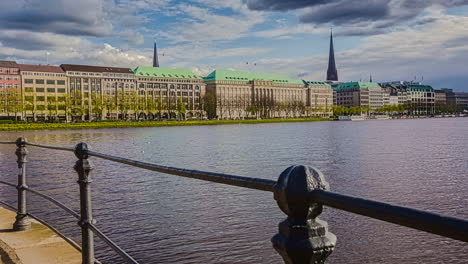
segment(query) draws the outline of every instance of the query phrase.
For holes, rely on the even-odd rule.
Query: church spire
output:
[[[330,36],[330,43],[329,56],[329,60],[327,74],[327,81],[338,81],[338,76],[336,67],[335,62],[334,52],[333,43],[333,38],[332,31],[331,29]]]
[[[155,40],[154,43],[154,48],[153,63],[153,67],[159,67],[159,63],[157,51],[157,45]]]
[[[372,78],[372,74],[370,74],[370,83],[372,83],[373,82]]]

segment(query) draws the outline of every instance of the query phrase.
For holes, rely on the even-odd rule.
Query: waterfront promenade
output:
[[[13,232],[12,227],[15,220],[16,213],[0,206],[0,264],[76,264],[81,263],[81,253],[66,242],[54,232],[45,226],[31,218],[32,226],[31,230],[17,232]]]

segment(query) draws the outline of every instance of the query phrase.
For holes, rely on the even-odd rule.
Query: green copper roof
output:
[[[303,84],[310,85],[330,85],[326,83],[321,81],[315,81],[305,80],[301,80],[305,83]]]
[[[345,83],[341,83],[337,85],[339,86],[332,87],[336,90],[351,89],[358,88],[356,89],[367,88],[373,89],[377,88],[381,88],[377,83],[365,82],[347,82]]]
[[[431,86],[427,85],[413,84],[409,84],[408,86],[409,90],[413,91],[428,92],[433,92],[434,90]]]
[[[290,79],[289,76],[282,74],[263,73],[253,72],[248,72],[225,70],[215,70],[203,79],[206,81],[244,81],[246,82],[254,80],[265,80],[272,81],[276,83],[295,84],[304,84],[301,80]]]
[[[132,71],[134,72],[136,77],[152,77],[165,78],[188,79],[202,79],[201,77],[194,74],[191,70],[187,69],[177,69],[157,67],[142,66],[138,66]]]

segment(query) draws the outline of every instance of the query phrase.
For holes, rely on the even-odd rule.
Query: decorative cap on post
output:
[[[74,153],[77,158],[81,160],[84,159],[88,159],[88,145],[86,143],[82,142],[75,146]]]
[[[27,141],[26,140],[24,137],[21,137],[17,139],[16,142],[16,146],[19,147],[25,146]]]
[[[327,223],[318,219],[317,216],[321,214],[323,208],[321,204],[315,203],[309,201],[309,193],[317,189],[328,190],[329,186],[322,173],[314,168],[306,166],[291,166],[281,173],[275,186],[274,197],[282,211],[288,215],[287,219],[279,224],[279,233],[275,235],[272,239],[273,246],[288,264],[308,263],[324,263],[325,260],[332,252],[336,243],[336,236],[327,231]]]

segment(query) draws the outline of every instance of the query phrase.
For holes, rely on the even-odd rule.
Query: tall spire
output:
[[[153,67],[159,67],[159,63],[157,51],[157,45],[155,40],[154,43],[154,48],[153,63]]]
[[[372,74],[370,74],[370,83],[374,82],[372,80]]]
[[[332,29],[330,32],[330,43],[329,56],[329,60],[327,74],[327,81],[338,81],[338,76],[336,67],[335,62],[334,51],[333,44],[333,40]]]

